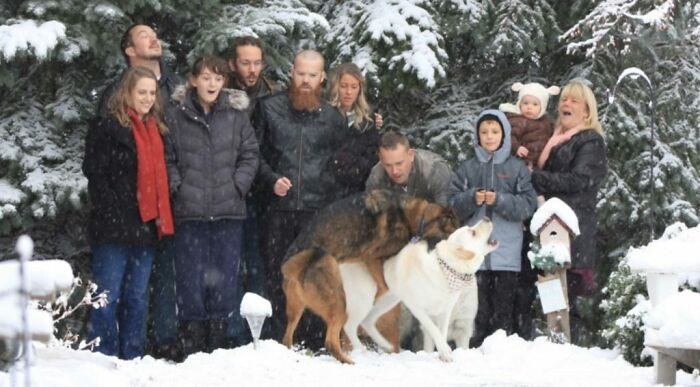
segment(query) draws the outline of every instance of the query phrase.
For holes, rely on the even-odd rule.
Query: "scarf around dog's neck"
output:
[[[444,260],[440,256],[438,252],[437,258],[440,268],[441,268],[447,282],[448,289],[452,292],[458,292],[462,290],[469,284],[473,281],[473,275],[468,273],[461,273],[456,270],[452,267]]]

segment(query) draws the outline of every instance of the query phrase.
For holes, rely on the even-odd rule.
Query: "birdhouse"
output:
[[[570,253],[571,240],[579,234],[578,220],[573,210],[561,200],[557,198],[550,198],[534,213],[530,226],[531,233],[539,239],[540,249],[540,254],[551,257],[558,264],[563,265],[571,261]]]
[[[568,310],[566,272],[566,268],[571,261],[571,240],[580,234],[577,217],[572,209],[558,198],[550,198],[534,214],[530,224],[530,232],[539,239],[539,247],[536,252],[532,251],[527,255],[534,266],[544,269],[544,275],[538,275],[537,287],[543,311],[546,315],[551,339],[557,342],[570,342],[570,328]]]
[[[575,235],[567,225],[555,213],[541,228],[538,232],[540,242],[542,246],[554,244],[560,244],[570,246],[571,240]]]

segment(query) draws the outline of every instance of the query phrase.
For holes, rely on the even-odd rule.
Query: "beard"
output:
[[[299,89],[292,80],[289,87],[288,94],[291,103],[294,110],[299,111],[307,111],[309,112],[319,110],[321,103],[321,90],[320,83],[317,87],[310,91]]]

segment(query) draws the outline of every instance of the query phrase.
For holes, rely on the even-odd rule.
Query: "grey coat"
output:
[[[448,165],[441,157],[436,154],[426,150],[417,149],[406,189],[393,182],[387,174],[380,162],[373,167],[367,180],[365,186],[366,191],[374,189],[387,189],[417,197],[446,206],[448,197],[448,188],[453,175],[452,171]]]
[[[172,111],[166,115],[170,131],[166,143],[166,158],[172,201],[173,214],[176,222],[196,220],[242,219],[246,217],[245,195],[250,188],[258,168],[259,160],[258,143],[246,112],[248,98],[243,91],[223,89],[210,114],[204,115],[196,100],[196,90],[179,86],[173,95]]]
[[[521,270],[521,253],[523,237],[523,221],[532,216],[536,208],[536,194],[530,180],[530,174],[524,162],[520,159],[510,155],[511,145],[511,128],[504,114],[497,110],[486,110],[479,117],[489,114],[498,118],[504,131],[503,143],[493,156],[478,144],[478,133],[473,137],[476,157],[461,163],[449,187],[449,204],[453,207],[463,224],[473,225],[488,215],[492,219],[494,226],[491,238],[499,242],[499,247],[487,256],[480,270],[513,271],[517,272]],[[496,190],[496,201],[493,206],[482,205],[477,207],[475,200],[475,192],[480,188]]]

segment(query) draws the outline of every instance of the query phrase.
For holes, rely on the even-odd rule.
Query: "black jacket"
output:
[[[343,196],[347,196],[356,193],[365,191],[365,183],[373,167],[378,161],[378,156],[377,152],[380,136],[378,131],[373,122],[365,121],[360,129],[353,126],[349,126],[349,134],[347,139],[338,151],[336,155],[335,170],[338,183],[344,187]]]
[[[174,93],[177,86],[183,83],[183,81],[180,76],[173,72],[161,61],[160,70],[161,68],[161,76],[158,81],[158,89],[163,111],[165,111],[173,93]],[[125,70],[118,79],[107,86],[103,91],[99,99],[97,115],[99,117],[106,117],[110,115],[108,106],[110,97],[113,95],[126,70]]]
[[[197,101],[196,90],[183,87],[178,88],[173,96],[174,104],[169,108],[174,110],[167,115],[170,132],[167,137],[166,156],[172,200],[173,215],[176,222],[196,220],[244,219],[246,215],[245,196],[250,188],[258,167],[259,159],[258,144],[245,109],[248,103],[248,97],[242,91],[223,89],[210,113],[206,118]]]
[[[104,117],[96,120],[89,128],[86,139],[85,152],[82,166],[83,172],[88,180],[88,192],[91,204],[88,225],[88,240],[92,244],[156,245],[157,235],[154,221],[145,223],[141,220],[136,196],[137,184],[137,154],[131,127],[122,127],[114,117]]]
[[[314,210],[319,209],[335,200],[340,194],[340,188],[336,183],[333,167],[333,156],[346,139],[348,130],[345,119],[335,108],[322,100],[320,110],[309,112],[293,111],[289,98],[286,93],[279,93],[259,100],[254,115],[254,124],[260,145],[261,159],[259,178],[266,195],[266,205],[275,210]],[[281,177],[288,177],[293,185],[285,197],[279,197],[273,193],[274,184]]]
[[[560,146],[553,148],[542,170],[534,170],[531,177],[532,183],[538,193],[545,196],[545,198],[558,197],[573,209],[578,218],[581,234],[572,241],[572,268],[593,268],[596,256],[596,196],[599,188],[607,172],[607,159],[606,146],[603,138],[593,130],[585,130],[575,135],[567,142]]]

